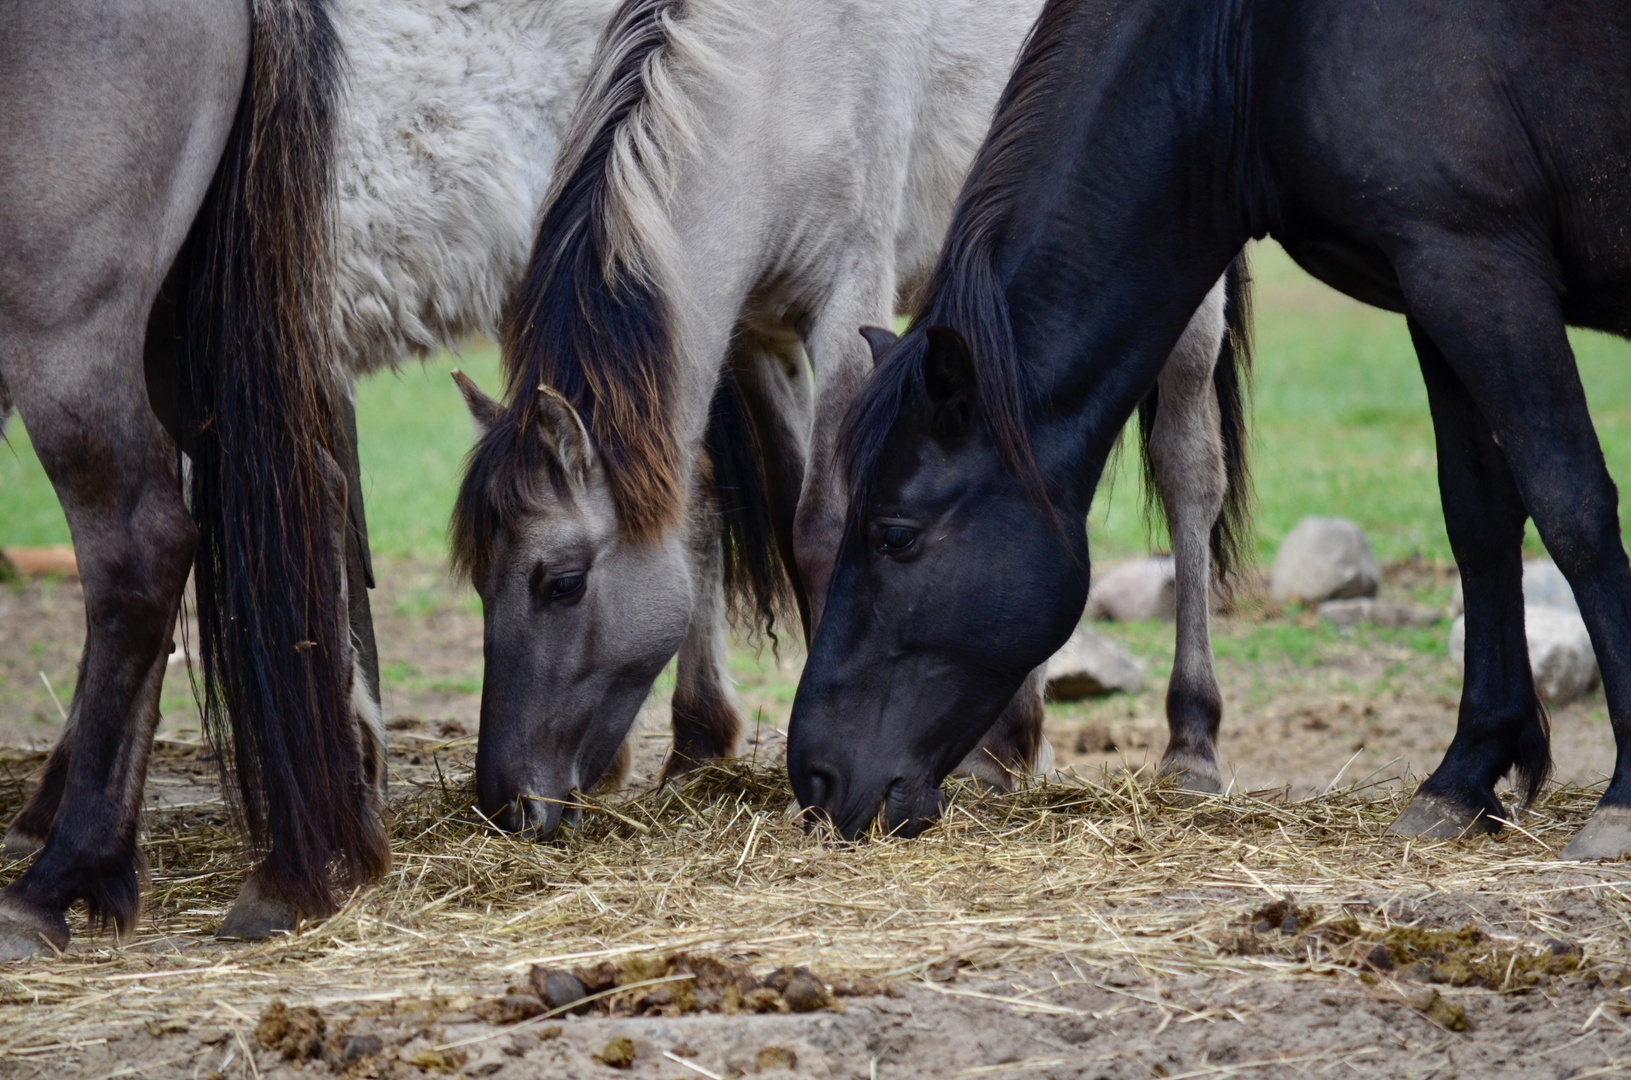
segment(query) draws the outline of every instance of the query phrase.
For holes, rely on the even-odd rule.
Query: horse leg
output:
[[[364,802],[364,818],[371,825],[379,850],[389,852],[383,822],[387,777],[385,739],[379,692],[379,665],[368,594],[374,583],[361,488],[354,401],[347,396],[342,406],[346,442],[337,447],[342,459],[333,463],[332,498],[344,505],[344,536],[345,568],[346,598],[351,637],[351,710],[363,771],[358,797]],[[224,940],[262,940],[279,933],[293,933],[302,913],[273,887],[269,870],[263,863],[251,870],[215,936]]]
[[[1212,378],[1224,334],[1224,283],[1220,281],[1198,310],[1159,375],[1158,408],[1148,449],[1169,527],[1174,561],[1176,598],[1176,651],[1166,699],[1169,739],[1160,767],[1162,773],[1177,777],[1184,788],[1210,794],[1222,790],[1216,759],[1216,741],[1222,714],[1222,699],[1214,668],[1209,632],[1211,578],[1210,537],[1223,505],[1227,485],[1219,408]]]
[[[1046,664],[1030,673],[996,721],[973,750],[967,754],[952,774],[967,776],[996,791],[1009,791],[1014,787],[1017,777],[1028,775],[1044,775],[1052,770],[1055,758],[1052,746],[1043,733],[1045,714],[1043,694],[1045,688]]]
[[[131,931],[137,912],[139,859],[135,843],[147,762],[173,629],[196,538],[180,496],[173,445],[147,403],[140,362],[141,312],[153,299],[134,281],[112,296],[86,300],[75,325],[30,328],[0,327],[0,355],[43,464],[58,494],[75,540],[85,599],[87,638],[67,725],[31,803],[7,838],[13,853],[39,844],[35,863],[0,894],[0,957],[14,957],[65,945],[69,935],[63,913],[76,899],[85,899],[94,921],[111,922],[121,935]]]
[[[1409,309],[1488,424],[1489,438],[1503,453],[1517,491],[1548,549],[1574,590],[1600,666],[1618,753],[1613,777],[1592,819],[1564,850],[1567,857],[1614,857],[1631,851],[1631,567],[1621,540],[1617,494],[1597,440],[1553,285],[1538,263],[1515,262],[1508,250],[1458,237],[1434,237],[1395,262]],[[1463,697],[1462,726],[1472,711],[1504,707],[1509,712],[1469,732],[1468,748],[1440,765],[1423,789],[1430,794],[1475,793],[1477,804],[1462,803],[1466,810],[1499,811],[1492,784],[1510,768],[1516,770],[1527,802],[1536,796],[1550,769],[1548,734],[1530,682],[1522,612],[1517,508],[1506,507],[1504,530],[1464,573],[1468,604],[1468,678]],[[1474,697],[1474,672],[1480,655],[1506,669],[1502,680],[1478,670],[1480,697]],[[1498,483],[1494,495],[1469,485],[1458,502],[1499,497]],[[1474,579],[1483,629],[1474,639]]]
[[[847,487],[837,455],[837,440],[844,416],[874,367],[871,350],[858,331],[861,326],[887,326],[890,321],[888,308],[893,299],[892,274],[870,279],[858,274],[844,294],[829,302],[804,337],[814,376],[814,411],[805,478],[795,518],[795,546],[798,568],[809,604],[808,639],[812,639],[823,608],[846,519]],[[869,288],[859,283],[869,280],[876,283]]]
[[[1389,830],[1402,835],[1453,838],[1469,831],[1493,831],[1504,810],[1493,789],[1515,762],[1526,758],[1544,762],[1548,750],[1545,719],[1534,690],[1525,637],[1522,586],[1522,539],[1527,512],[1510,468],[1483,414],[1430,335],[1413,317],[1408,323],[1426,385],[1435,432],[1440,488],[1447,532],[1463,583],[1467,642],[1465,672],[1456,733],[1442,761]]]
[[[689,629],[681,644],[676,667],[676,682],[671,709],[673,746],[661,772],[661,784],[710,760],[734,756],[741,725],[732,699],[727,668],[728,650],[724,630],[725,622],[722,542],[712,499],[695,499],[697,519],[692,531],[697,598]]]

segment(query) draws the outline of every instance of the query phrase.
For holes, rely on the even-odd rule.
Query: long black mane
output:
[[[1114,2],[1090,13],[1070,0],[1049,0],[1021,51],[1016,68],[998,104],[990,131],[966,180],[937,266],[909,331],[885,357],[846,417],[839,450],[847,466],[853,516],[863,516],[886,439],[906,405],[924,395],[923,366],[929,342],[922,328],[947,325],[963,336],[973,359],[983,420],[1001,458],[1040,505],[1050,505],[1052,496],[1038,466],[1029,433],[1036,383],[1019,355],[1000,262],[1002,247],[1034,227],[1030,194],[1034,178],[1054,161],[1063,110],[1077,108],[1064,96],[1082,59],[1079,45],[1086,18],[1108,26],[1118,15]],[[1247,458],[1247,384],[1251,368],[1250,283],[1243,257],[1231,267],[1226,312],[1229,333],[1213,379],[1222,417],[1228,489],[1211,545],[1219,574],[1227,574],[1250,555],[1251,496]],[[1142,410],[1152,420],[1156,399],[1153,389]],[[1142,443],[1148,477],[1148,432]]]

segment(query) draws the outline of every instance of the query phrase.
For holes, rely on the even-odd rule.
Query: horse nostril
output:
[[[840,801],[842,794],[842,779],[836,768],[823,762],[817,762],[809,765],[807,769],[807,784],[810,795],[808,807],[830,808]]]
[[[891,831],[911,822],[913,818],[914,802],[910,784],[903,778],[897,777],[888,786],[885,792],[885,827]]]

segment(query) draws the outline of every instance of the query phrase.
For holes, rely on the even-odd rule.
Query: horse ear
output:
[[[563,395],[548,386],[540,385],[538,389],[540,431],[546,445],[555,455],[570,479],[580,485],[587,482],[593,455],[588,433],[577,411]]]
[[[858,329],[860,334],[870,346],[875,366],[881,361],[884,354],[890,348],[899,340],[896,334],[885,328],[874,326],[863,326]]]
[[[928,348],[923,365],[924,385],[933,410],[932,427],[936,435],[949,438],[965,435],[972,424],[977,397],[977,375],[970,350],[962,336],[955,330],[941,326],[933,326],[927,329]]]
[[[484,435],[499,421],[503,410],[501,404],[484,393],[475,382],[459,369],[453,369],[451,375],[463,396],[478,430],[478,435]]]

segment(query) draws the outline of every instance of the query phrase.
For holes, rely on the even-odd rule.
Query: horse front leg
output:
[[[1224,281],[1220,281],[1197,311],[1159,375],[1157,412],[1148,451],[1169,528],[1174,563],[1176,602],[1176,649],[1166,700],[1170,739],[1161,761],[1160,772],[1176,777],[1184,788],[1209,794],[1222,791],[1216,757],[1216,742],[1222,715],[1221,694],[1215,673],[1209,631],[1212,573],[1210,549],[1211,534],[1222,510],[1227,484],[1219,406],[1214,389],[1213,373],[1224,337]]]
[[[711,760],[735,756],[741,724],[733,700],[728,672],[728,647],[725,634],[723,542],[718,526],[718,514],[711,498],[697,498],[691,545],[694,558],[697,600],[676,664],[676,683],[671,706],[673,744],[662,770],[660,782],[665,783]]]
[[[1526,642],[1522,585],[1522,540],[1527,513],[1510,467],[1476,402],[1422,325],[1412,317],[1408,322],[1426,387],[1435,433],[1440,489],[1447,534],[1462,578],[1465,600],[1466,660],[1456,733],[1442,760],[1389,830],[1400,835],[1453,838],[1470,831],[1487,832],[1499,828],[1493,819],[1506,816],[1494,787],[1516,762],[1522,771],[1542,777],[1549,767],[1546,721],[1533,684]]]

